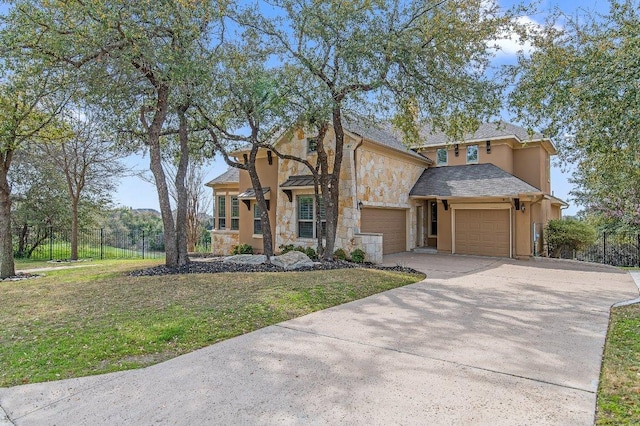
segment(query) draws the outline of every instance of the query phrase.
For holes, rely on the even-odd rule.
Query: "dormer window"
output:
[[[308,138],[307,141],[307,153],[313,153],[317,152],[317,138]]]
[[[467,164],[471,164],[478,163],[478,145],[471,145],[467,146]]]
[[[448,150],[444,148],[440,148],[442,149],[437,149],[436,158],[436,164],[439,166],[443,165],[447,165],[448,161]]]

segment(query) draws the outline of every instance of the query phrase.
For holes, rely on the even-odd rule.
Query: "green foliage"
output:
[[[344,249],[340,248],[336,250],[335,250],[333,254],[333,258],[336,260],[346,260],[347,258],[347,254]]]
[[[558,147],[560,158],[576,165],[572,181],[576,187],[572,194],[578,203],[586,207],[586,212],[605,220],[611,226],[640,226],[640,127],[638,123],[638,83],[640,75],[637,59],[640,55],[638,36],[640,32],[639,4],[637,0],[611,0],[609,14],[602,16],[581,13],[574,19],[565,15],[552,16],[544,29],[530,37],[534,48],[530,55],[521,55],[518,66],[511,69],[511,75],[517,79],[517,86],[511,91],[510,103],[519,120],[542,131],[545,136],[552,138]]]
[[[357,248],[351,252],[351,260],[356,263],[364,263],[366,254],[363,249]]]
[[[314,260],[318,259],[317,251],[311,247],[295,246],[292,244],[281,244],[279,248],[281,255],[291,251],[298,251],[307,255],[310,259]]]
[[[574,219],[561,219],[559,220],[550,220],[545,229],[546,238],[550,251],[551,257],[570,257],[574,250],[579,250],[594,243],[596,239],[596,232],[594,228],[586,222]]]
[[[253,247],[248,244],[244,243],[242,244],[233,246],[231,254],[233,255],[244,254],[253,254]]]

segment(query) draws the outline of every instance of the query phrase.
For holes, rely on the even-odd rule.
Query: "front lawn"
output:
[[[96,374],[140,367],[156,363],[216,342],[289,319],[419,281],[424,276],[370,269],[345,269],[322,271],[275,273],[232,273],[171,275],[147,277],[129,277],[125,272],[157,265],[159,260],[94,261],[95,266],[45,272],[46,276],[29,280],[0,282],[0,325],[0,387]]]
[[[596,425],[623,425],[640,424],[640,305],[636,304],[612,309],[604,355],[597,401],[598,406],[596,418]]]

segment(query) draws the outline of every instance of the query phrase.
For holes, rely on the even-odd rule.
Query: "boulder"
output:
[[[235,255],[227,257],[222,262],[229,263],[257,265],[262,264],[266,262],[266,255],[261,255],[242,254],[238,255]]]
[[[313,266],[314,262],[305,254],[301,252],[297,251],[291,251],[279,256],[274,256],[271,258],[272,264],[281,267],[286,270],[290,270],[297,269],[308,266]]]

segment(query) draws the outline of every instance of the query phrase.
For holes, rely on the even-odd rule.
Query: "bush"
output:
[[[341,248],[338,249],[333,252],[333,256],[334,260],[345,260],[347,259],[347,255],[345,251]]]
[[[311,247],[295,246],[292,244],[283,245],[285,244],[279,246],[280,254],[284,254],[291,251],[298,251],[306,254],[309,258],[313,260],[317,260],[318,256],[316,250]]]
[[[355,248],[351,253],[351,260],[356,263],[364,263],[366,253],[361,249],[359,248]]]
[[[573,257],[573,250],[580,250],[595,243],[596,237],[596,233],[595,229],[584,221],[573,219],[563,219],[559,220],[550,220],[545,228],[546,238],[549,249],[549,255],[552,257]]]
[[[244,243],[239,245],[233,246],[232,251],[232,255],[245,254],[253,254],[253,247],[248,244]]]

